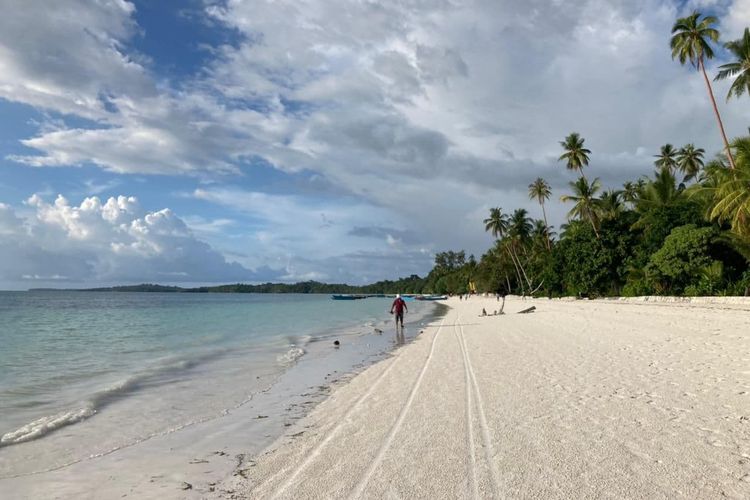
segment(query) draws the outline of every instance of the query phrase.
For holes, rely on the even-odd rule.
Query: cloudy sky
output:
[[[557,201],[573,177],[558,160],[561,138],[573,131],[581,132],[593,153],[589,173],[611,188],[649,172],[660,145],[693,142],[715,155],[721,144],[701,76],[671,60],[668,43],[673,20],[697,8],[719,17],[723,39],[735,39],[750,22],[750,0],[256,0],[0,0],[0,288],[67,287],[136,282],[191,283],[319,280],[358,283],[428,272],[436,251],[464,249],[479,256],[492,244],[481,223],[490,207],[527,208],[537,218],[542,212],[527,198],[527,184],[540,175],[552,183],[551,224],[563,223],[567,209]],[[745,134],[750,124],[750,100],[724,102],[727,83],[715,87],[729,135]],[[719,49],[711,71],[728,56]]]

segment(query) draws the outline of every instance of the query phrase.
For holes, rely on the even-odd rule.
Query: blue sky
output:
[[[750,22],[750,0],[667,1],[663,0],[550,0],[384,1],[375,3],[329,0],[259,2],[255,1],[59,0],[52,6],[43,0],[5,1],[0,39],[0,289],[149,282],[190,284],[244,281],[320,281],[359,283],[428,272],[436,251],[464,249],[479,256],[492,244],[481,223],[490,207],[526,208],[537,218],[542,212],[526,196],[526,186],[542,175],[554,186],[548,210],[553,225],[564,223],[567,210],[558,200],[571,178],[558,161],[560,140],[571,131],[581,132],[593,152],[590,172],[610,188],[649,172],[660,144],[693,142],[713,154],[719,150],[719,139],[701,77],[671,61],[667,47],[673,19],[695,8],[717,15],[725,39],[736,38]],[[745,133],[750,117],[747,102],[720,103],[730,135]],[[714,91],[723,97],[727,85],[719,84]]]

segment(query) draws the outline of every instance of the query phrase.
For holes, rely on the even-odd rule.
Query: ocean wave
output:
[[[92,407],[88,406],[76,410],[59,413],[55,415],[43,417],[25,425],[15,431],[4,434],[0,439],[0,446],[6,446],[36,439],[45,435],[59,428],[79,422],[95,414],[97,410]]]
[[[290,365],[294,363],[305,354],[305,350],[300,347],[293,346],[285,353],[281,354],[277,357],[277,361],[281,364],[286,365]]]
[[[0,437],[0,447],[17,444],[40,438],[60,428],[80,422],[94,415],[110,404],[136,391],[144,386],[152,387],[170,382],[166,376],[193,368],[206,361],[214,359],[222,355],[225,351],[221,350],[191,357],[169,357],[158,361],[156,365],[141,371],[92,394],[77,408],[42,417],[24,425],[16,430],[5,434]]]

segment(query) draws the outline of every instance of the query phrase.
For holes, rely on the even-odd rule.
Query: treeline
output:
[[[727,140],[704,63],[713,56],[713,46],[719,39],[715,18],[695,13],[674,23],[670,45],[673,58],[702,72],[724,144],[723,151],[714,159],[704,164],[704,150],[690,143],[678,149],[666,143],[655,157],[655,174],[604,190],[598,177],[588,180],[583,170],[589,166],[591,151],[584,146],[584,138],[573,132],[561,142],[563,150],[560,161],[578,177],[559,199],[572,205],[558,236],[546,221],[545,203],[552,194],[549,184],[539,177],[529,185],[529,197],[540,204],[542,219],[534,221],[523,208],[507,214],[500,207],[491,209],[484,228],[496,238],[495,245],[476,263],[471,259],[458,266],[437,262],[431,276],[437,293],[466,293],[470,282],[475,282],[480,291],[505,292],[554,296],[563,295],[747,295],[750,289],[750,136]],[[742,38],[723,44],[735,60],[721,66],[714,80],[734,78],[726,100],[750,94],[750,30],[745,30]]]

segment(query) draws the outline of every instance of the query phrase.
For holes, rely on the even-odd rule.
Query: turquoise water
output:
[[[0,472],[26,472],[28,468],[16,467],[19,456],[35,457],[39,454],[59,454],[54,464],[78,459],[81,454],[94,454],[144,439],[212,416],[242,403],[273,380],[274,375],[294,364],[300,357],[314,353],[316,345],[328,347],[333,338],[366,338],[358,352],[362,357],[388,348],[392,341],[391,335],[373,335],[378,329],[391,331],[390,299],[372,298],[354,301],[334,301],[327,295],[123,293],[97,292],[0,292]],[[410,303],[410,319],[423,317],[434,309],[434,304]]]

